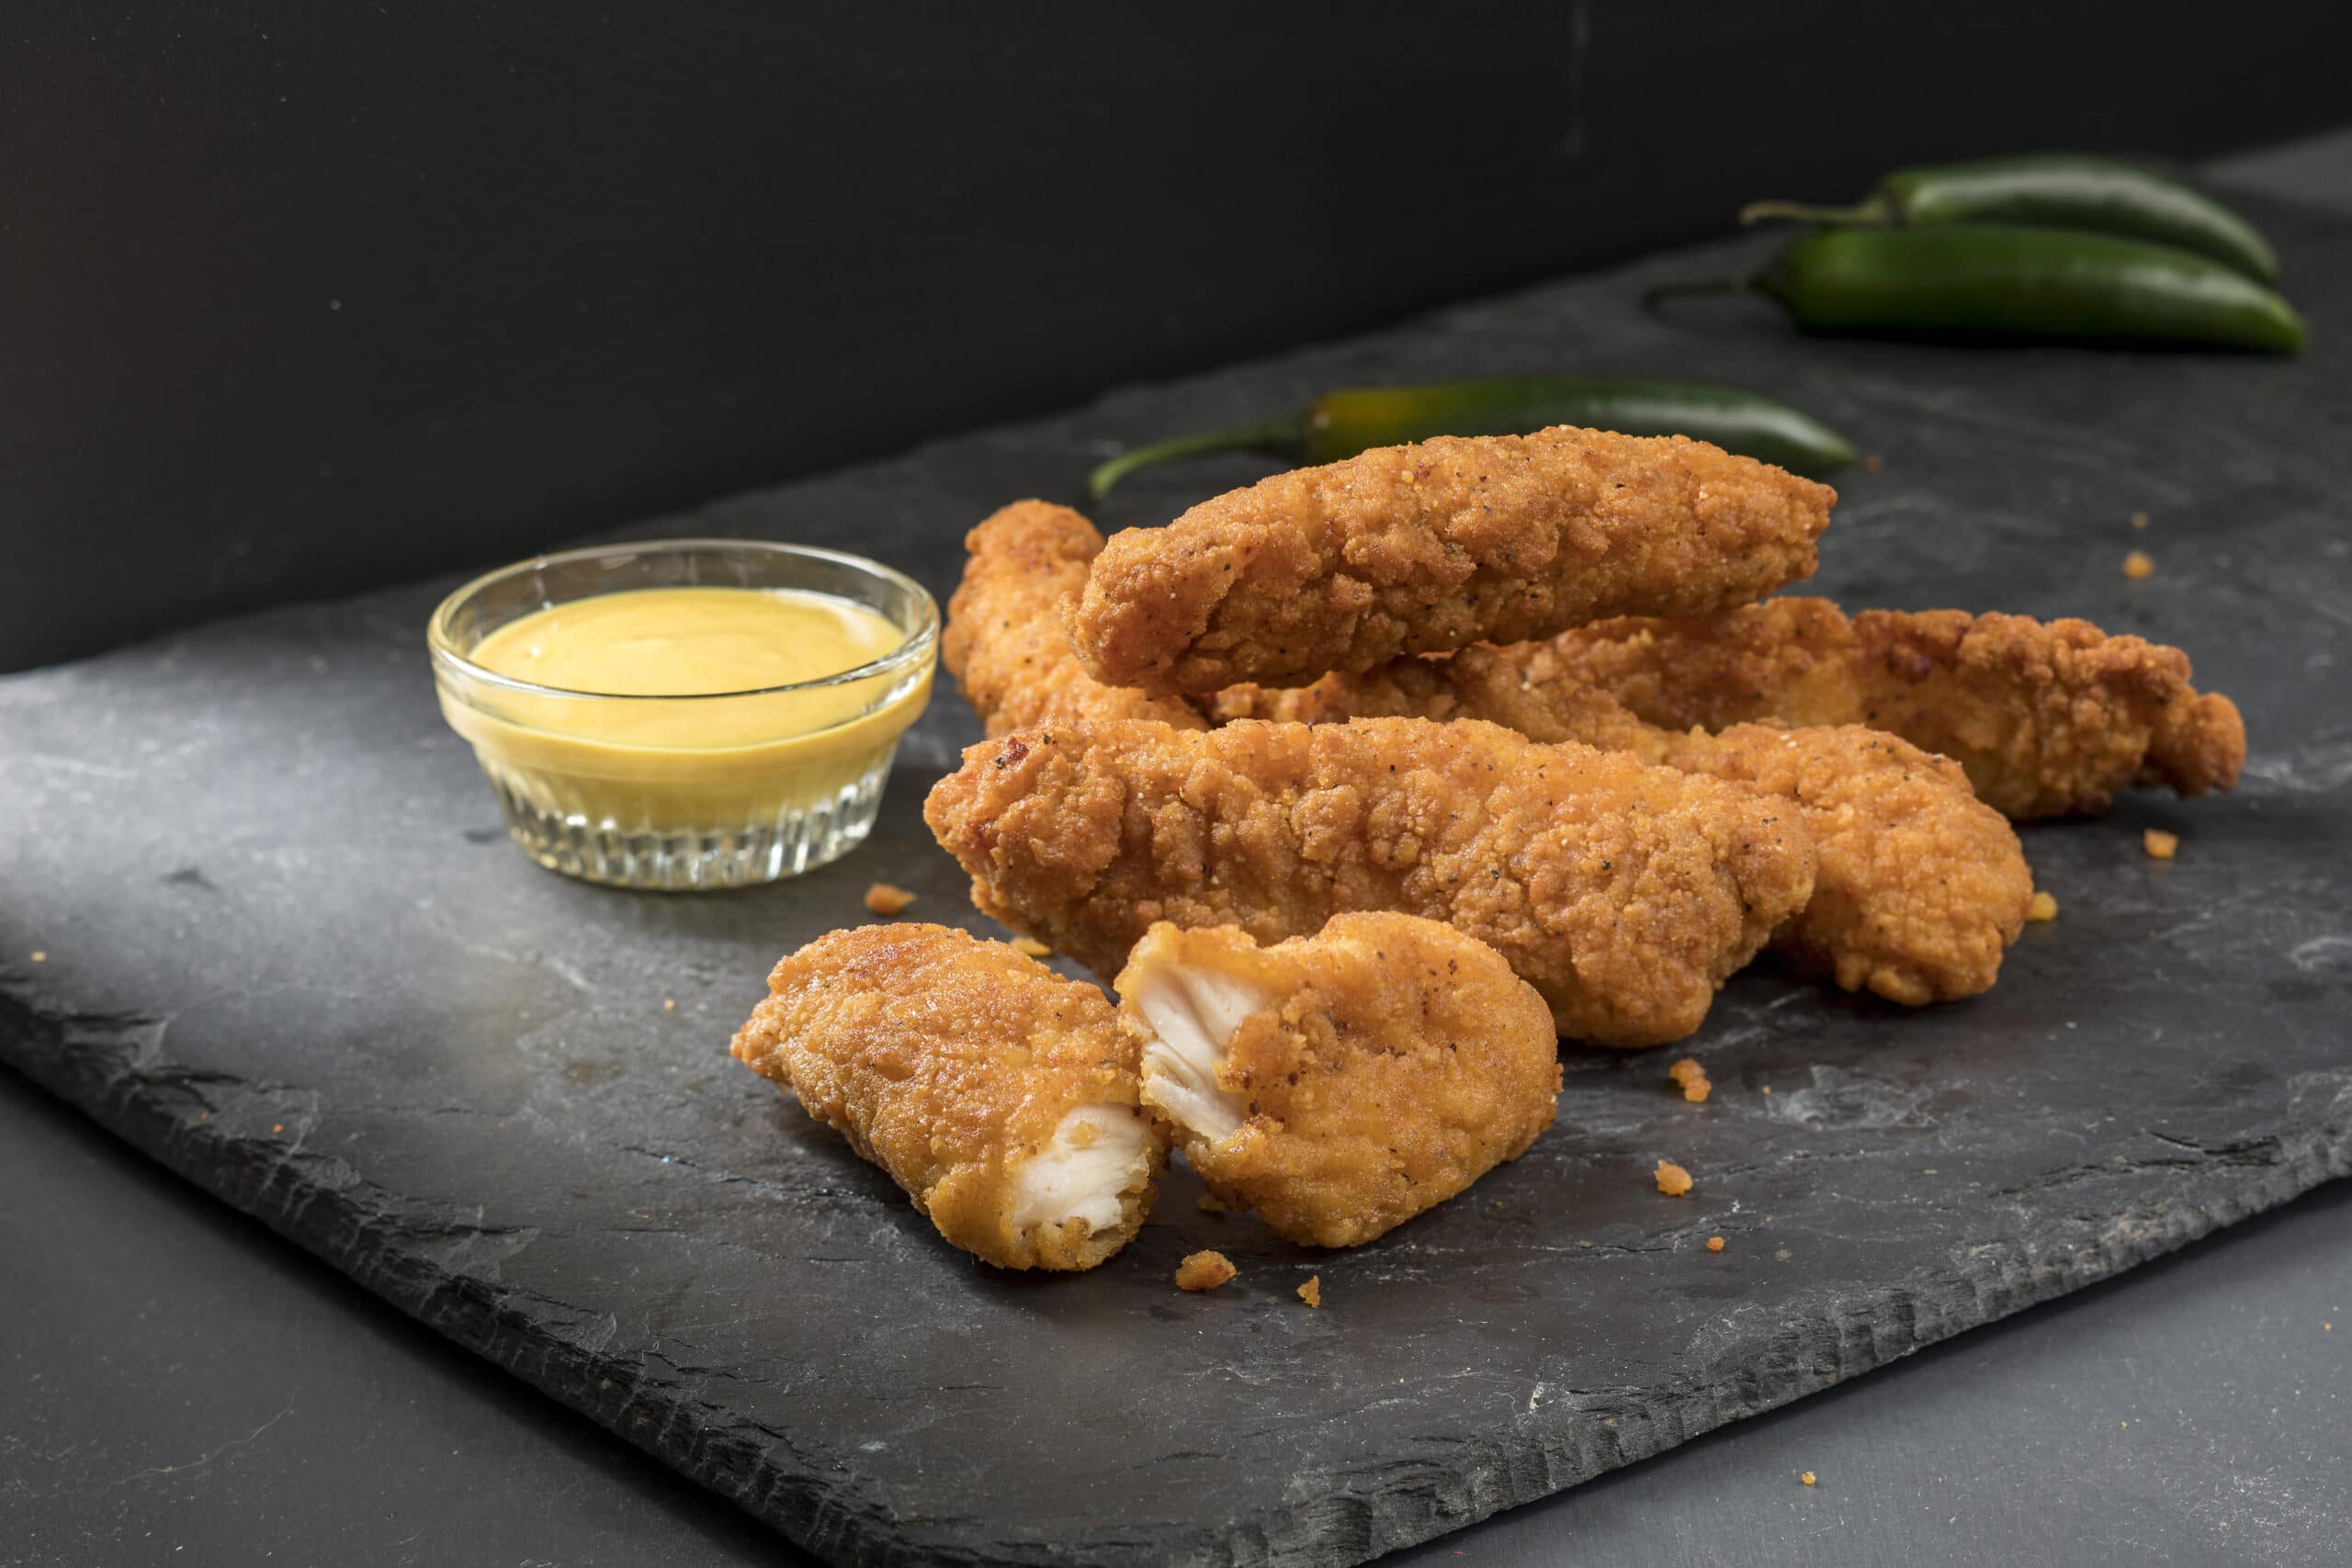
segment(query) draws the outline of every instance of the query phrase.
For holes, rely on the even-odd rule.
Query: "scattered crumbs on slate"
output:
[[[1815,1472],[1809,1471],[1803,1472],[1800,1479],[1803,1484],[1809,1487],[1815,1486],[1817,1480]]]
[[[915,893],[891,884],[877,881],[868,886],[864,895],[864,905],[870,912],[886,917],[894,917],[902,912],[918,899]]]
[[[45,950],[35,950],[29,953],[30,962],[36,964],[47,963],[48,955]]]

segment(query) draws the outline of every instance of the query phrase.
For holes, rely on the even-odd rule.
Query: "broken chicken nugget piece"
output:
[[[1251,1207],[1278,1236],[1325,1247],[1361,1245],[1464,1190],[1494,1166],[1517,1156],[1552,1122],[1561,1078],[1550,1011],[1540,996],[1487,945],[1445,924],[1393,912],[1337,914],[1317,933],[1262,948],[1236,926],[1187,930],[1164,922],[1151,926],[1118,979],[1123,1021],[1140,1054],[1141,1098],[1166,1123],[1211,1192],[1228,1204]]]
[[[857,1153],[886,1169],[950,1243],[1003,1269],[1084,1269],[1101,1263],[1132,1238],[1150,1207],[1166,1142],[1141,1107],[1135,1050],[1103,996],[1001,944],[933,924],[839,930],[781,959],[769,977],[770,993],[733,1038],[731,1053],[753,1070],[790,1089],[812,1116],[844,1134]]]

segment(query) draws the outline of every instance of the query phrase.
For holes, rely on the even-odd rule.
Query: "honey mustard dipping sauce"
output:
[[[879,614],[849,602],[799,591],[697,586],[630,590],[548,607],[493,632],[473,649],[471,662],[500,675],[570,692],[646,696],[676,696],[758,691],[812,681],[872,662],[906,639],[899,627]],[[729,716],[672,708],[662,713],[658,736],[642,733],[629,721],[636,709],[604,709],[595,726],[617,740],[707,747],[741,744],[751,739]]]
[[[901,575],[852,556],[759,542],[703,540],[604,547],[525,562],[467,585],[436,613],[429,634],[443,710],[497,789],[515,841],[543,865],[595,881],[673,889],[740,886],[793,874],[844,853],[869,831],[899,738],[927,705],[934,665],[938,612],[926,592]]]

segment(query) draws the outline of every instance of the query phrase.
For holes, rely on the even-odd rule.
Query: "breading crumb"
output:
[[[662,1005],[665,1011],[674,1011],[676,1008],[675,998],[665,998]]]
[[[1681,1196],[1690,1191],[1694,1181],[1686,1168],[1673,1162],[1661,1160],[1656,1166],[1655,1179],[1658,1190],[1669,1196]]]
[[[1718,1235],[1710,1237],[1705,1245],[1710,1253],[1720,1253],[1725,1249],[1725,1238]]]
[[[1816,1476],[1815,1472],[1808,1471],[1802,1473],[1801,1480],[1803,1484],[1809,1487],[1816,1484]]]
[[[1221,1251],[1204,1250],[1189,1255],[1182,1260],[1175,1275],[1175,1281],[1181,1289],[1190,1292],[1206,1292],[1217,1289],[1234,1278],[1238,1270]]]
[[[896,917],[916,901],[917,894],[887,883],[876,882],[869,886],[864,896],[864,905],[870,912],[886,917]]]
[[[1212,1193],[1203,1192],[1196,1200],[1197,1206],[1202,1212],[1214,1214],[1221,1214],[1228,1212],[1228,1206]]]
[[[1668,1076],[1680,1089],[1686,1100],[1694,1103],[1706,1101],[1711,1091],[1711,1083],[1702,1065],[1693,1058],[1686,1057],[1674,1062],[1668,1068]]]
[[[1858,458],[1858,466],[1867,472],[1877,473],[1883,469],[1883,458],[1877,455],[1863,455]]]
[[[2150,829],[2143,831],[2143,847],[2148,856],[2159,860],[2170,860],[2176,857],[2179,840],[2177,835],[2158,829]]]
[[[2148,513],[2144,512],[2136,512],[2132,514],[2130,519],[2131,526],[2136,529],[2144,530],[2150,525],[2150,518]]]
[[[2126,577],[2136,581],[2146,579],[2154,573],[2155,567],[2154,560],[2146,552],[2134,550],[2127,555],[2123,563],[2123,572]]]
[[[1025,936],[1015,936],[1011,943],[1014,950],[1029,957],[1041,960],[1050,955],[1053,950],[1049,945]]]
[[[2046,891],[2036,890],[2030,898],[2026,917],[2030,921],[2045,922],[2054,920],[2058,912],[2058,906],[2054,897]]]
[[[47,962],[48,956],[45,951],[36,950],[30,953],[30,963],[40,964]]]
[[[1297,1287],[1296,1294],[1309,1308],[1319,1308],[1321,1302],[1319,1274],[1312,1277]]]

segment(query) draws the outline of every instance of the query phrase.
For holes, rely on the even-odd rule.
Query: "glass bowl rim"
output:
[[[824,547],[774,541],[715,536],[617,541],[538,554],[480,574],[447,595],[435,609],[427,623],[428,646],[436,668],[461,673],[467,680],[513,693],[616,703],[691,703],[809,692],[874,679],[932,655],[941,630],[938,605],[930,592],[905,573],[862,556]],[[449,622],[466,600],[501,581],[532,570],[606,555],[634,553],[645,555],[696,549],[729,550],[826,560],[870,575],[910,592],[921,610],[920,622],[899,645],[868,662],[831,675],[773,686],[670,694],[602,693],[536,683],[492,671],[458,651],[449,634]]]

